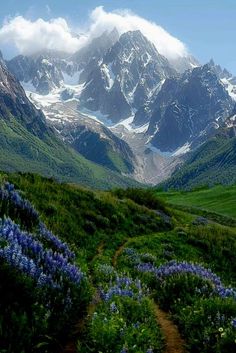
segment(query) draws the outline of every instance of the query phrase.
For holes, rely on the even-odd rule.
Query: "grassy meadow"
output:
[[[0,287],[0,333],[1,343],[0,352],[27,353],[32,351],[42,353],[65,352],[85,353],[89,352],[114,353],[163,353],[167,352],[206,353],[234,353],[236,348],[236,231],[233,212],[235,187],[217,187],[209,190],[203,189],[189,193],[171,192],[165,193],[153,190],[135,189],[118,189],[110,191],[96,191],[76,185],[64,184],[32,174],[1,174],[0,213],[0,275],[2,279]]]

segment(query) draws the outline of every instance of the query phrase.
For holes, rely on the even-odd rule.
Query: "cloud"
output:
[[[31,21],[26,19],[21,16],[18,16],[12,19],[8,19],[0,29],[0,43],[6,44],[7,43],[15,45],[19,53],[27,54],[31,54],[45,49],[62,50],[70,53],[77,50],[79,46],[78,39],[73,36],[67,22],[62,18],[53,19],[49,21],[45,21],[42,19],[38,19],[35,21]]]
[[[141,30],[144,35],[154,44],[159,52],[160,53],[169,59],[175,59],[179,57],[185,56],[189,53],[186,47],[181,41],[174,37],[161,27],[156,24],[138,16],[128,10],[118,10],[114,12],[106,12],[101,6],[94,9],[90,15],[91,23],[89,33],[91,37],[95,37],[99,33],[101,33],[105,30],[111,30],[116,27],[120,34],[129,31],[137,30]]]
[[[106,30],[111,31],[115,26],[121,35],[125,32],[139,29],[156,47],[158,51],[169,59],[175,59],[179,57],[186,56],[188,53],[186,46],[179,40],[171,35],[161,27],[140,17],[128,10],[119,10],[112,12],[106,12],[101,5],[91,12],[87,24],[87,28],[79,28],[79,33],[84,33],[79,38],[74,36],[71,29],[65,19],[61,18],[52,19],[48,21],[41,19],[34,21],[28,20],[21,16],[13,18],[8,18],[0,29],[0,44],[5,44],[14,45],[18,52],[24,54],[31,54],[45,49],[60,50],[70,53],[74,53],[94,38],[99,36]]]

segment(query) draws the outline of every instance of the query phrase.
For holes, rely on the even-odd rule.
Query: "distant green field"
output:
[[[236,218],[236,185],[232,186],[217,186],[213,188],[194,191],[189,192],[185,191],[170,192],[162,193],[163,192],[157,194],[165,199],[169,203],[183,206],[187,207],[198,208],[208,211],[217,213],[226,216]]]

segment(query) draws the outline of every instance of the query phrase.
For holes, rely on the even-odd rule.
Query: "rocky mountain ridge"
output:
[[[44,111],[48,124],[55,129],[63,141],[69,143],[86,157],[102,165],[108,154],[103,149],[109,139],[109,152],[118,156],[123,168],[118,168],[121,172],[128,171],[134,178],[147,182],[155,183],[169,175],[170,165],[176,165],[185,153],[198,147],[225,124],[225,119],[231,115],[236,98],[235,94],[236,80],[228,71],[211,61],[203,66],[191,55],[173,60],[168,60],[158,53],[158,49],[139,31],[131,31],[120,35],[115,29],[94,39],[79,51],[71,56],[67,54],[52,52],[36,54],[30,57],[19,56],[7,62],[7,66],[22,82],[29,98],[36,106]],[[109,162],[108,164],[112,169],[115,164]],[[97,145],[98,149],[93,153]]]

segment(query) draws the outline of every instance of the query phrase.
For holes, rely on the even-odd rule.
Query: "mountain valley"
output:
[[[7,62],[7,66],[21,82],[31,102],[45,113],[48,125],[54,128],[59,137],[87,159],[144,183],[155,185],[170,177],[177,165],[181,165],[185,158],[185,154],[197,148],[216,132],[232,112],[235,103],[235,78],[229,73],[211,60],[208,64],[202,66],[190,55],[178,61],[169,61],[163,56],[159,54],[155,46],[139,31],[131,31],[120,35],[115,27],[111,32],[105,32],[93,40],[79,51],[71,56],[61,52],[48,51],[28,56],[18,56]]]
[[[97,1],[73,1],[23,0],[2,3],[0,14],[0,94],[0,353],[236,353],[236,87],[234,41],[236,2],[199,2],[163,0],[105,1],[96,5]]]

